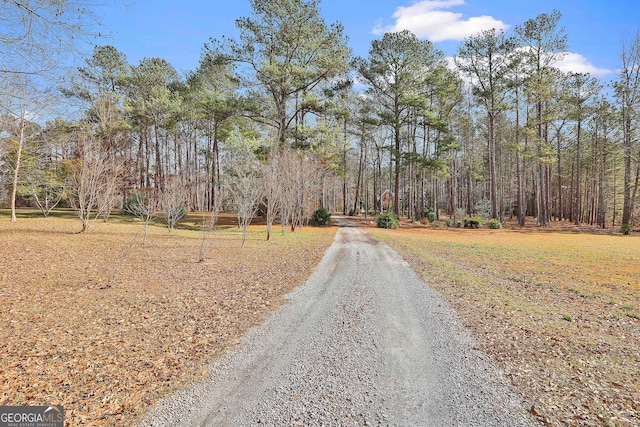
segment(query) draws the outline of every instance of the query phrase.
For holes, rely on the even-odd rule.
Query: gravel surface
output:
[[[448,304],[424,283],[398,254],[360,228],[342,226],[333,244],[307,283],[289,294],[290,301],[260,326],[249,330],[236,350],[219,360],[210,367],[211,377],[189,389],[181,391],[162,401],[154,408],[141,426],[458,426],[541,426],[531,418],[521,399],[508,388],[507,382],[488,356],[476,349],[474,340]]]

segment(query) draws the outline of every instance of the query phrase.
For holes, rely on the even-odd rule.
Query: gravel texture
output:
[[[466,426],[540,426],[531,417],[521,399],[508,388],[507,382],[487,355],[476,349],[474,340],[448,304],[424,283],[398,254],[360,228],[344,226],[338,232],[334,242],[307,283],[289,294],[290,301],[260,326],[249,331],[236,349],[212,365],[210,378],[189,389],[178,392],[156,405],[141,426]]]

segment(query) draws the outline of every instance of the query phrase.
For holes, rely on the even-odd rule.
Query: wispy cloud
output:
[[[390,25],[380,25],[373,29],[373,34],[383,34],[387,32],[396,32],[404,30],[410,30],[420,38],[425,38],[433,42],[438,42],[446,40],[462,40],[467,37],[477,34],[481,31],[494,28],[498,30],[505,30],[510,26],[492,17],[484,15],[475,17],[464,18],[462,13],[457,13],[446,10],[457,6],[465,5],[465,0],[422,0],[411,5],[397,8],[393,15],[396,24]]]
[[[588,59],[581,54],[569,52],[564,52],[558,60],[553,65],[564,72],[584,73],[588,73],[593,77],[602,77],[614,73],[614,71],[608,69],[598,68],[590,63]]]

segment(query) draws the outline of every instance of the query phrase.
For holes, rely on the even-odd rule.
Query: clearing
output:
[[[473,230],[438,228],[420,228],[393,230],[369,229],[372,233],[398,250],[427,283],[451,302],[484,351],[496,361],[517,389],[532,405],[531,412],[547,426],[640,426],[640,237],[615,235],[611,233],[576,233],[573,226],[567,226],[569,231],[557,230],[563,224],[554,224],[555,230],[532,228],[524,230]]]
[[[334,242],[309,280],[290,295],[290,303],[282,307],[262,325],[249,331],[235,351],[213,364],[211,378],[191,389],[179,392],[155,408],[145,426],[308,426],[315,425],[356,426],[371,425],[439,427],[444,426],[537,426],[525,404],[511,391],[491,360],[476,348],[473,339],[446,302],[422,282],[404,260],[395,252],[360,228],[341,227]]]
[[[142,223],[130,217],[112,216],[108,223],[94,222],[87,234],[77,234],[81,222],[70,212],[58,212],[55,217],[41,218],[36,213],[20,211],[17,223],[10,223],[8,216],[0,214],[0,297],[4,304],[0,316],[0,405],[65,405],[65,426],[132,425],[160,397],[206,376],[206,365],[235,346],[239,338],[249,327],[261,323],[270,312],[283,302],[283,296],[307,279],[331,243],[336,229],[306,228],[283,236],[276,232],[268,243],[264,225],[251,227],[245,247],[241,249],[241,233],[233,223],[233,216],[222,219],[229,225],[213,232],[206,262],[198,263],[202,234],[198,217],[187,218],[171,235],[163,226],[150,226],[147,245],[142,246]]]

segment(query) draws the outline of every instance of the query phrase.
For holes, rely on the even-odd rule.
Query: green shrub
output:
[[[464,227],[467,228],[479,228],[483,226],[484,222],[483,218],[479,217],[476,217],[472,218],[468,218],[464,219]]]
[[[454,227],[459,228],[463,227],[463,221],[459,219],[457,219],[454,223],[453,219],[447,219],[445,222],[446,226],[449,227]]]
[[[310,225],[315,226],[331,226],[331,214],[324,208],[318,208],[312,215],[310,221]]]
[[[128,195],[123,204],[122,210],[126,213],[131,215],[135,215],[137,216],[136,212],[138,212],[139,208],[146,205],[146,197],[143,193],[137,192],[133,192]]]
[[[631,224],[622,224],[620,231],[623,235],[630,235],[632,231],[632,227]]]
[[[396,217],[394,213],[387,213],[378,216],[377,221],[377,227],[379,228],[394,229],[399,227],[399,221],[397,217]]]
[[[430,223],[433,223],[436,219],[437,216],[435,212],[430,209],[425,212],[425,216]]]
[[[497,219],[489,219],[491,220],[487,221],[487,227],[490,229],[501,229],[502,227],[502,226],[501,222]]]

